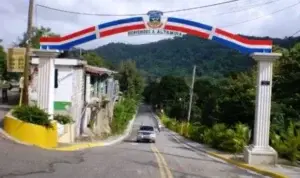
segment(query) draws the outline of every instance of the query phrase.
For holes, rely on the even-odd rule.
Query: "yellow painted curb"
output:
[[[76,151],[88,148],[99,147],[105,146],[103,142],[99,142],[97,143],[88,143],[76,144],[68,146],[55,148],[48,148],[40,147],[40,148],[48,150],[59,151]]]
[[[52,128],[48,128],[38,125],[22,121],[17,118],[13,116],[12,116],[10,112],[8,112],[5,116],[3,122],[4,125],[3,130],[10,136],[17,140],[28,144],[35,145],[42,147],[53,148],[53,147],[57,147],[57,139],[58,141],[57,130],[56,121],[52,121]]]
[[[236,165],[236,166],[244,168],[258,173],[263,175],[272,177],[273,178],[289,178],[289,177],[280,173],[277,173],[272,171],[264,170],[254,166],[252,166],[248,164],[240,162],[226,158],[216,153],[212,152],[206,152],[210,155],[216,157],[225,161],[232,164]]]

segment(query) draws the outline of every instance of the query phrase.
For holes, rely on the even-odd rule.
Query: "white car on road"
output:
[[[154,127],[152,126],[148,126],[142,125],[144,126],[141,126],[138,132],[137,137],[137,142],[146,141],[150,142],[155,143],[156,137],[156,132]]]

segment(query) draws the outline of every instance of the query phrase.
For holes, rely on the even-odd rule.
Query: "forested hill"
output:
[[[193,65],[196,64],[198,69],[198,74],[207,75],[223,75],[233,71],[233,72],[244,71],[250,68],[255,62],[247,56],[243,55],[236,51],[214,42],[213,41],[205,40],[196,37],[188,36],[176,37],[175,39],[163,40],[151,43],[139,45],[134,45],[119,43],[112,43],[95,49],[96,53],[112,63],[116,65],[120,63],[120,61],[130,59],[135,60],[139,69],[149,75],[161,76],[169,74],[180,76],[186,76],[191,74]],[[295,38],[273,39],[275,44],[288,48],[298,41],[300,41],[300,37]],[[249,37],[252,38],[259,38],[257,37]]]

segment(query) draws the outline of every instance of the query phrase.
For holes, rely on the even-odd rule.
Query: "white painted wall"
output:
[[[82,61],[75,59],[55,59],[54,64],[55,62],[55,69],[58,69],[58,87],[54,91],[54,101],[59,101],[70,102],[72,103],[71,107],[69,111],[72,117],[75,122],[74,127],[71,127],[75,130],[72,133],[75,132],[77,137],[80,133],[81,118],[84,102],[84,87],[85,89],[84,82],[85,78],[84,77],[84,72],[83,68],[79,67],[73,67],[76,65],[81,65]],[[37,77],[38,72],[34,73],[34,69],[40,61],[37,57],[32,59],[31,71],[32,77],[32,81],[29,87],[29,94],[30,100],[37,100],[37,94],[36,96],[38,83]],[[63,125],[58,124],[58,134],[60,135],[65,134]]]
[[[58,88],[55,88],[54,94],[55,92],[54,101],[65,101],[69,102],[73,101],[71,99],[73,90],[72,83],[73,77],[72,73],[74,72],[72,68],[72,66],[60,66],[56,65],[55,68],[58,69]],[[36,65],[32,65],[31,68],[32,77],[32,81],[30,84],[30,94],[29,96],[31,100],[35,100],[36,102],[37,96],[37,83],[38,85],[37,77],[38,71],[37,73],[33,73],[35,67],[36,67]]]
[[[73,70],[71,66],[57,66],[54,68],[58,69],[58,88],[55,89],[55,101],[66,101],[71,102],[71,100],[73,89],[72,85],[73,75],[72,75],[74,71]]]

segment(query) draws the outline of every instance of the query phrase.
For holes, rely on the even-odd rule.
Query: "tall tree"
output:
[[[84,60],[86,60],[89,66],[90,65],[100,67],[106,67],[105,61],[99,56],[96,53],[92,52],[88,52],[83,55]]]
[[[40,47],[40,38],[43,36],[59,36],[59,35],[52,32],[50,28],[41,26],[42,27],[33,27],[32,34],[32,44],[31,42],[32,48],[39,49]],[[19,37],[17,43],[16,41],[15,45],[21,47],[25,47],[26,45],[26,37],[27,35],[25,31],[22,36],[23,37]]]
[[[286,118],[295,119],[299,119],[300,115],[300,88],[299,84],[300,80],[300,43],[297,43],[288,53],[284,53],[283,57],[279,61],[276,72],[274,76],[274,85],[273,89],[275,101],[282,104],[285,108]]]
[[[127,61],[122,61],[119,67],[119,75],[120,89],[128,95],[133,97],[137,97],[140,98],[144,88],[144,80],[140,73],[139,72],[136,67],[136,63],[134,61],[130,60],[125,60]]]
[[[1,77],[0,79],[7,79],[7,75],[6,64],[6,54],[2,45],[0,44],[0,77]],[[1,38],[0,40],[0,43],[2,42]]]

